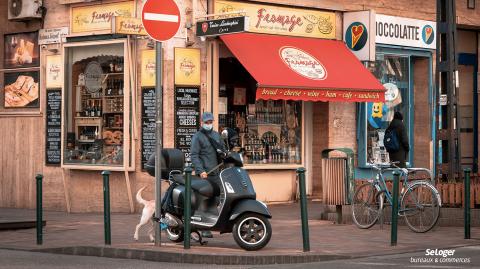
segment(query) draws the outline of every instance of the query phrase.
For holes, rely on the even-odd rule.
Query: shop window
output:
[[[63,131],[64,145],[63,164],[70,165],[115,166],[123,166],[129,149],[126,145],[125,132],[129,130],[127,123],[129,114],[125,112],[125,103],[128,99],[129,92],[126,86],[124,59],[124,43],[68,47],[65,51],[66,71],[65,75],[64,104],[64,122]]]
[[[243,153],[245,164],[257,165],[268,164],[302,164],[302,102],[278,100],[256,100],[255,96],[256,90],[256,82],[236,59],[223,57],[220,61],[220,70],[219,113],[219,129],[230,128],[239,133],[239,141],[235,149]]]
[[[410,79],[410,60],[408,56],[387,55],[379,54],[372,71],[376,77],[386,88],[385,103],[367,103],[361,105],[361,114],[359,130],[360,134],[359,148],[360,152],[359,159],[361,165],[367,165],[370,163],[388,163],[390,160],[383,143],[383,139],[386,129],[393,118],[394,112],[398,111],[402,113],[404,117],[404,122],[407,129],[407,133],[410,133]]]

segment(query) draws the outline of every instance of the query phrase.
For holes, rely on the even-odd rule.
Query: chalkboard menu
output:
[[[142,148],[141,152],[142,164],[142,169],[144,169],[144,166],[150,156],[155,153],[155,146],[156,142],[155,135],[156,128],[155,127],[155,120],[156,110],[155,105],[156,101],[155,88],[142,88],[142,122],[141,126],[142,134]]]
[[[45,144],[46,164],[51,165],[56,165],[60,164],[61,160],[61,89],[48,89],[47,92],[46,125],[46,142]]]
[[[200,124],[200,91],[199,87],[176,87],[175,92],[175,110],[174,108],[175,116],[175,148],[182,150],[185,155],[185,161],[190,163],[190,148],[192,136],[198,131]]]

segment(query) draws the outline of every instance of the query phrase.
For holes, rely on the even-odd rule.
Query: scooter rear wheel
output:
[[[182,242],[184,239],[184,234],[183,229],[182,229],[178,227],[167,227],[166,231],[168,239],[171,241],[178,243],[178,242]]]
[[[236,219],[234,226],[232,231],[234,239],[239,246],[244,249],[248,251],[258,250],[266,246],[270,240],[272,233],[272,229],[270,223],[268,219],[262,215],[253,213],[247,213]]]

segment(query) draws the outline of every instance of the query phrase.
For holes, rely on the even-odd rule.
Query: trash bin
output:
[[[326,219],[331,219],[327,216],[333,210],[329,209],[335,207],[336,219],[336,223],[342,223],[342,206],[352,203],[351,202],[354,190],[354,161],[353,157],[354,153],[352,149],[346,148],[336,148],[332,149],[327,149],[322,151],[322,192],[323,196],[322,198],[323,202],[326,206],[326,211],[327,215]],[[335,152],[342,156],[332,156],[330,155]]]

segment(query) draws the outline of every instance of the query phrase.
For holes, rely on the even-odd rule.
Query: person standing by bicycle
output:
[[[394,113],[393,118],[385,132],[384,141],[384,145],[387,150],[389,154],[390,162],[398,162],[397,166],[401,168],[406,168],[406,161],[409,151],[409,141],[407,131],[404,124],[403,119],[403,115],[398,111]]]

